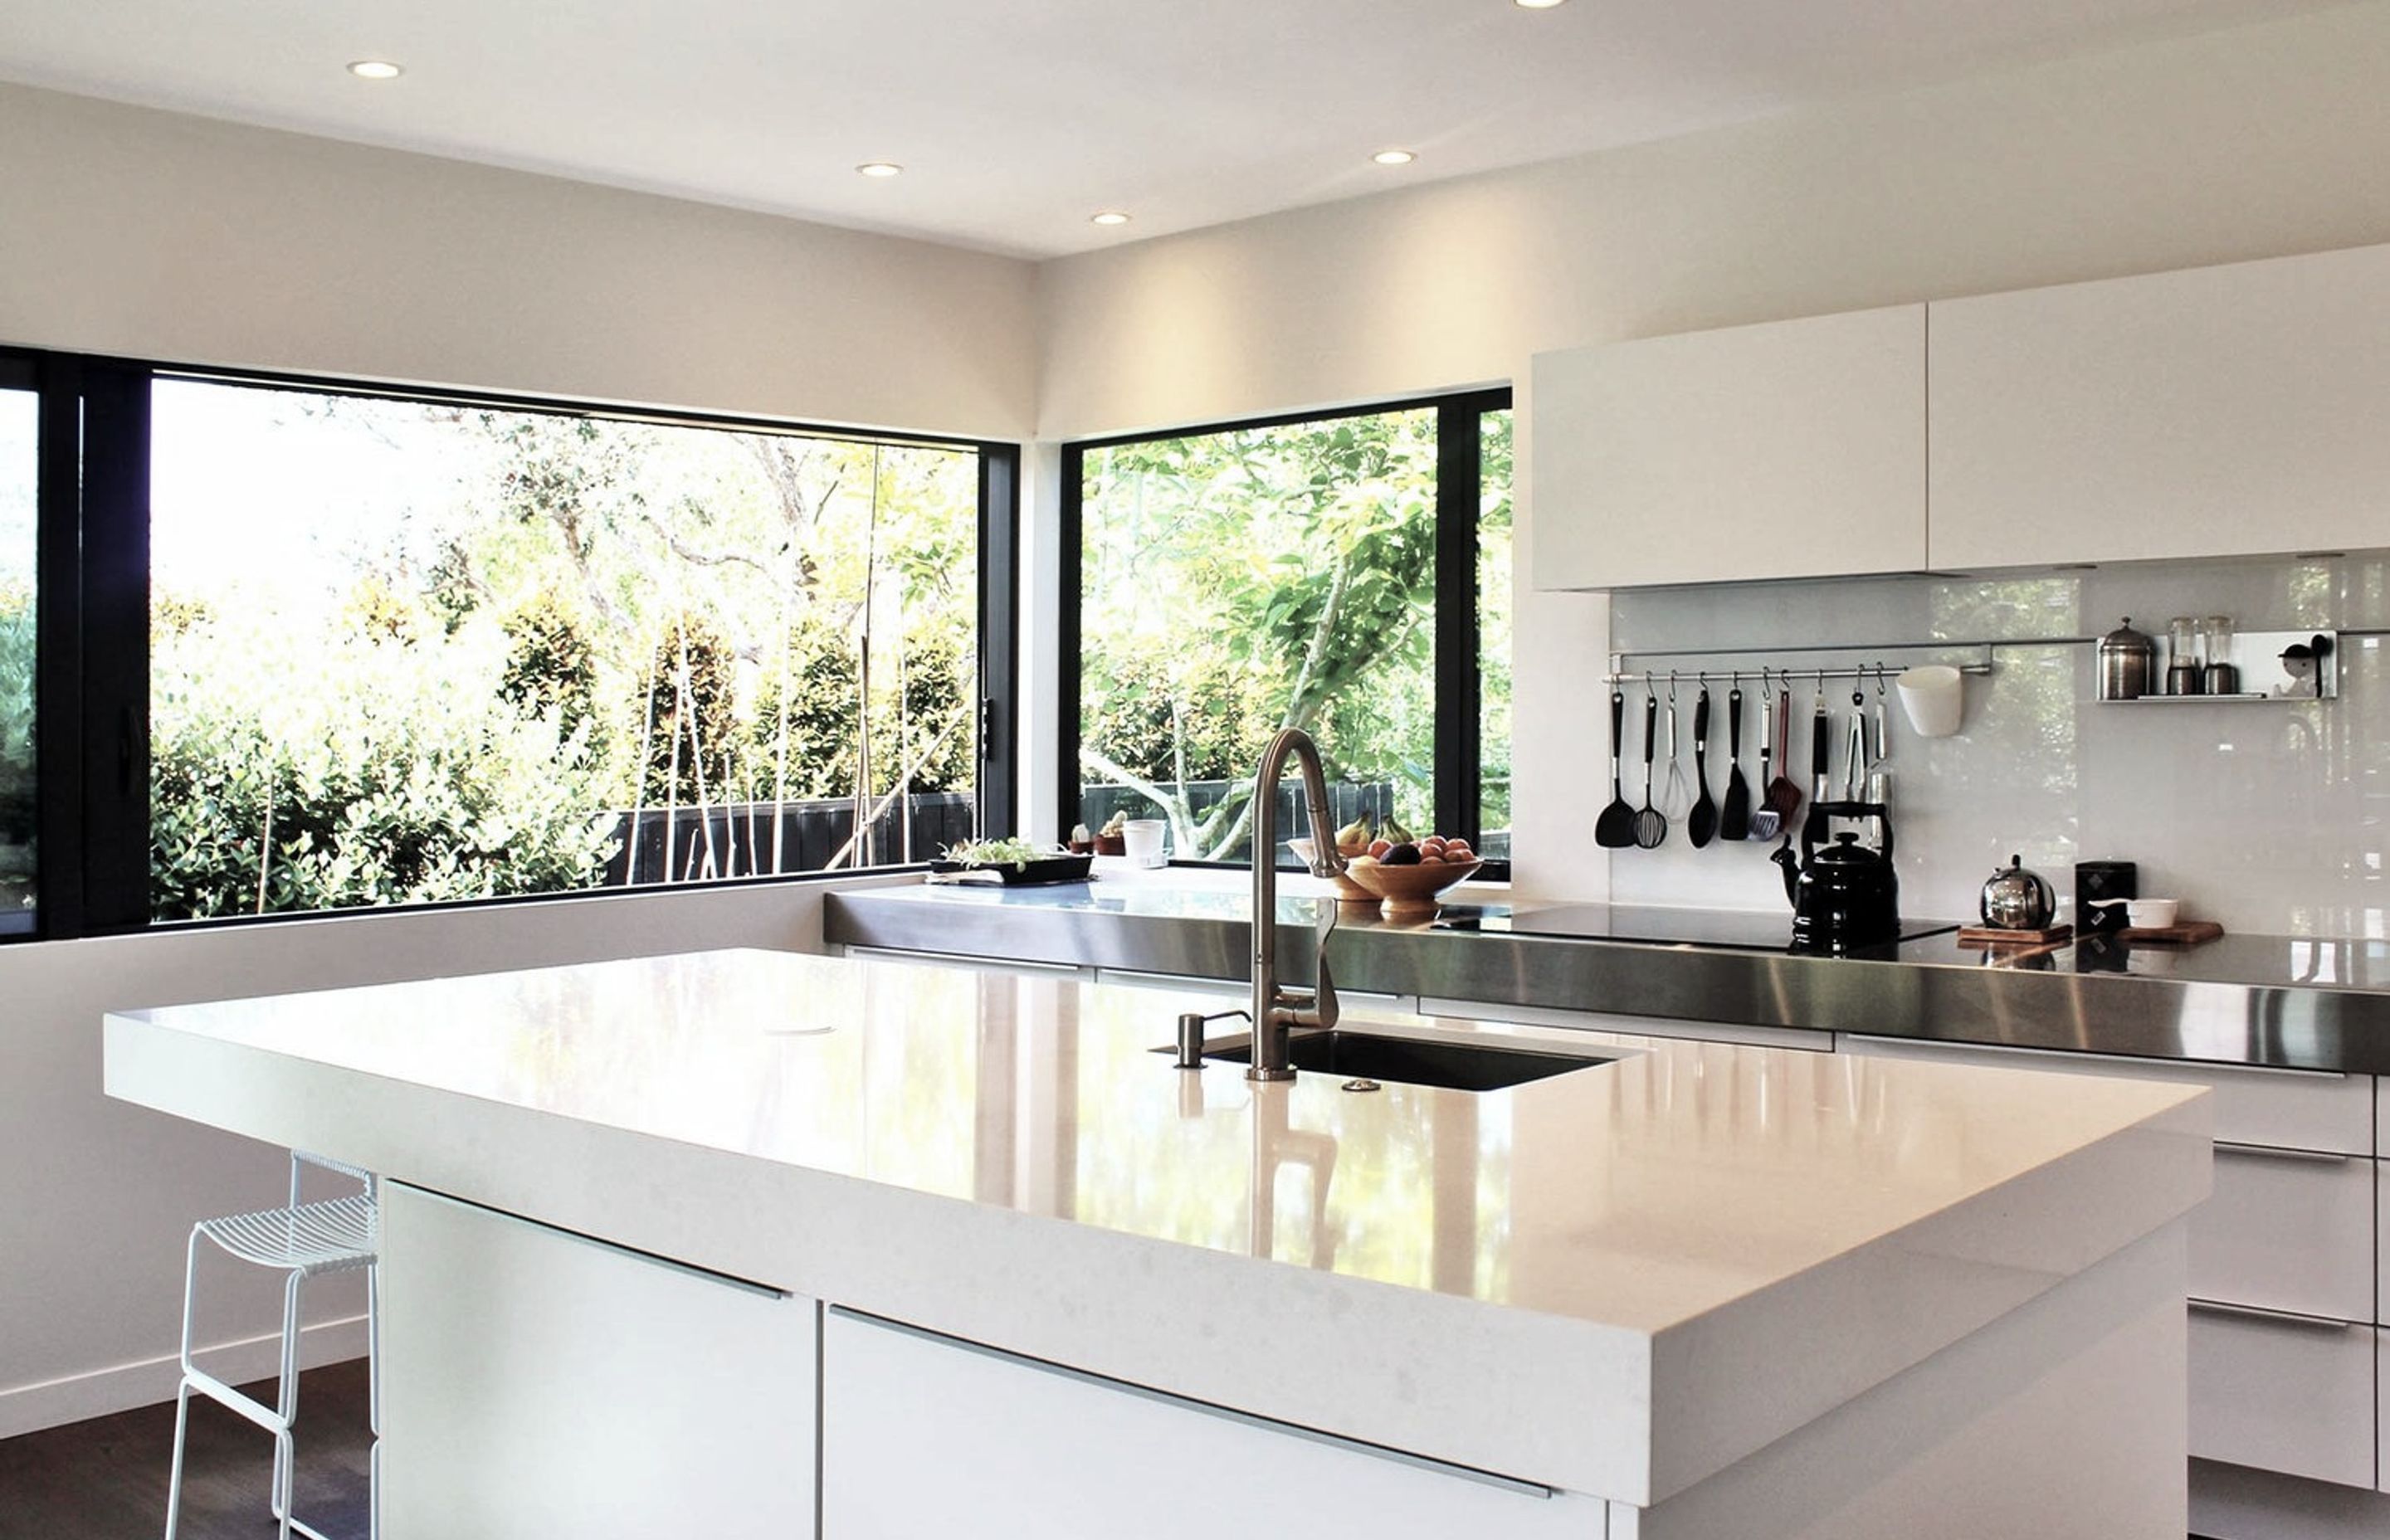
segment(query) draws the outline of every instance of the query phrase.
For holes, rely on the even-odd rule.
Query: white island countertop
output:
[[[1160,1054],[1179,1008],[1218,1008],[1219,997],[769,952],[731,951],[124,1013],[107,1020],[109,1093],[182,1117],[362,1162],[392,1178],[722,1273],[1137,1384],[1564,1489],[1644,1505],[1669,1496],[1922,1360],[2188,1213],[2207,1192],[2207,1112],[2195,1088],[1774,1050],[1560,1035],[1617,1062],[1487,1094],[1407,1087],[1348,1094],[1329,1075],[1254,1087],[1230,1064],[1183,1073]],[[1410,1019],[1400,1031],[1556,1035]]]

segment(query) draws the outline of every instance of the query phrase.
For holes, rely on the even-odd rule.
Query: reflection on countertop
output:
[[[1180,1072],[1162,1052],[1177,1003],[1151,990],[778,953],[727,951],[125,1013],[122,1023],[452,1096],[967,1202],[1643,1331],[1659,1330],[1886,1238],[2125,1130],[2174,1125],[2197,1091],[2149,1084],[1947,1071],[1938,1066],[1691,1044],[1640,1045],[1612,1063],[1490,1093],[1388,1084],[1372,1095],[1343,1094],[1332,1074],[1255,1086],[1231,1064]],[[1386,1015],[1393,1030],[1464,1034],[1490,1030],[1465,1022]]]

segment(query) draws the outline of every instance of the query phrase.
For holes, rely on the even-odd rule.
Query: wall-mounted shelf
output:
[[[2126,706],[2189,706],[2250,703],[2284,703],[2294,700],[2312,700],[2319,698],[2315,696],[2281,697],[2248,692],[2229,694],[2189,696],[2148,695],[2128,699],[2102,700],[2098,704]]]
[[[2263,687],[2233,693],[2188,695],[2149,694],[2128,699],[2102,699],[2101,705],[2186,707],[2203,705],[2269,704],[2334,699],[2339,696],[2340,633],[2330,631],[2299,630],[2247,633],[2235,635],[2230,656],[2243,684]],[[2163,681],[2167,673],[2168,653],[2162,643],[2152,676]]]

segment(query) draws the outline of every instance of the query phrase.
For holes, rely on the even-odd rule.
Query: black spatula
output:
[[[1740,765],[1740,747],[1743,694],[1738,685],[1729,691],[1727,709],[1729,728],[1730,771],[1716,832],[1719,838],[1728,841],[1741,841],[1748,838],[1750,830],[1751,791]]]
[[[1614,689],[1611,700],[1611,756],[1613,784],[1613,799],[1598,816],[1594,833],[1598,846],[1614,849],[1633,847],[1635,841],[1635,809],[1624,797],[1621,769],[1621,740],[1624,725],[1624,692]]]
[[[1699,787],[1698,797],[1687,819],[1688,837],[1696,848],[1705,848],[1718,831],[1718,810],[1711,796],[1706,769],[1706,746],[1711,711],[1711,695],[1704,685],[1698,698],[1694,718],[1696,776]]]

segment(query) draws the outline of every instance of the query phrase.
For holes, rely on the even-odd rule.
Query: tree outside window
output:
[[[977,454],[966,450],[161,378],[152,390],[151,908],[157,919],[313,910],[735,878],[921,858],[973,831],[976,751]]]

